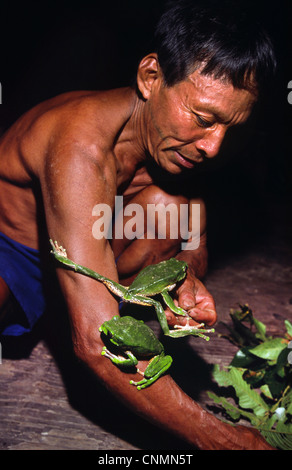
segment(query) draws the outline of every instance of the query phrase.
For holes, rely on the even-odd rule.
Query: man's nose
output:
[[[218,154],[224,138],[226,132],[226,128],[221,126],[215,129],[208,129],[205,133],[203,137],[196,142],[196,146],[197,150],[207,158],[214,158]]]

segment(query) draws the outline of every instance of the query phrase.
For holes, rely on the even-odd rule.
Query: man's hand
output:
[[[177,299],[176,303],[182,308],[186,310],[193,321],[190,322],[190,325],[196,325],[203,322],[207,326],[211,326],[216,322],[217,316],[214,299],[205,287],[201,281],[190,273],[188,273],[186,278],[180,287],[178,288],[176,293]],[[177,324],[185,325],[186,319],[173,314],[168,308],[165,312],[166,314],[168,323],[171,327]]]

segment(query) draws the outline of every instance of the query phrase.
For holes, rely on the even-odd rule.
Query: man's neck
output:
[[[118,168],[118,173],[120,181],[133,177],[138,169],[142,168],[147,156],[145,138],[145,130],[143,122],[143,109],[144,103],[136,96],[132,111],[130,116],[121,130],[114,148],[114,152],[117,160]]]

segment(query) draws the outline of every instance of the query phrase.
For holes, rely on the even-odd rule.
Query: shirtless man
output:
[[[125,283],[145,265],[174,256],[189,263],[188,275],[176,294],[178,304],[187,310],[194,323],[201,322],[211,325],[217,320],[213,298],[199,279],[205,272],[207,260],[204,207],[202,202],[201,241],[198,249],[180,251],[180,240],[116,240],[96,239],[92,233],[92,208],[101,202],[114,209],[115,195],[121,194],[144,207],[149,203],[186,202],[185,196],[170,195],[155,185],[147,169],[147,162],[151,161],[173,176],[195,170],[200,163],[217,155],[227,130],[246,121],[258,97],[260,80],[274,60],[268,39],[259,32],[250,31],[248,38],[242,36],[248,25],[241,28],[226,16],[222,24],[210,21],[208,11],[199,17],[194,6],[184,10],[177,1],[174,9],[163,17],[158,27],[158,49],[141,60],[137,74],[137,89],[126,88],[100,92],[77,92],[65,94],[40,104],[22,116],[0,140],[0,224],[3,266],[10,250],[26,249],[35,257],[42,249],[49,250],[48,238],[56,240],[67,249],[68,257],[114,280],[124,279]],[[109,390],[141,416],[180,437],[198,449],[270,449],[257,431],[242,427],[231,427],[205,411],[181,390],[168,374],[142,392],[129,385],[129,379],[138,377],[125,374],[101,355],[103,344],[97,327],[119,313],[117,301],[101,283],[59,267],[58,279],[66,301],[72,329],[72,340],[76,354]],[[18,275],[2,268],[1,299],[2,306],[12,291],[17,299],[13,277]],[[169,324],[174,324],[177,320],[168,313]],[[235,31],[233,36],[228,21],[232,21]],[[241,46],[237,49],[238,38],[243,38]],[[188,32],[181,38],[181,29]],[[229,42],[224,44],[228,30]],[[206,48],[208,34],[211,39]]]

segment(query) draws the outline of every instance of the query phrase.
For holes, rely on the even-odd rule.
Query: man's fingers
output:
[[[196,307],[187,312],[197,323],[204,322],[206,325],[211,326],[215,324],[217,319],[217,315],[215,310],[210,308],[210,309],[207,308],[202,310],[201,308]]]
[[[167,310],[166,308],[165,313],[167,320],[169,326],[173,327],[176,325],[180,325],[184,326],[187,323],[188,319],[188,318],[178,315],[176,315],[168,309]],[[197,326],[200,324],[199,323],[192,319],[190,320],[189,321],[189,325],[192,326]]]
[[[179,303],[180,307],[186,310],[189,310],[196,306],[196,298],[194,290],[194,287],[193,283],[189,283],[188,281],[185,281],[184,285],[179,289]]]

